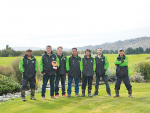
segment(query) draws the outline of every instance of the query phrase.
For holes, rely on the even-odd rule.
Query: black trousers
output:
[[[123,80],[124,83],[127,89],[128,90],[132,88],[132,87],[129,80],[129,76],[124,76],[120,77],[122,76],[117,76],[116,79],[115,89],[120,90],[121,81]]]
[[[97,75],[96,74],[96,79],[95,90],[95,94],[98,94],[99,84],[100,78],[101,76],[104,82],[105,82],[106,88],[107,93],[110,94],[111,92],[108,81],[108,76],[106,75],[101,75],[103,76]]]
[[[27,89],[28,81],[30,82],[30,87],[31,89],[35,89],[35,85],[36,81],[35,76],[29,77],[23,76],[22,81],[22,85],[21,89],[23,90]]]
[[[91,91],[92,89],[92,84],[93,76],[87,76],[89,77],[83,76],[82,81],[82,91],[85,91],[87,82],[88,82],[88,91]]]

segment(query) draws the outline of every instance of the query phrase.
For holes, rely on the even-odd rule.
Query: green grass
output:
[[[129,74],[132,75],[134,74],[134,65],[139,63],[142,62],[146,62],[150,61],[150,59],[145,59],[148,57],[150,57],[150,54],[141,54],[137,55],[127,55],[129,60]],[[2,66],[11,65],[12,61],[16,58],[18,57],[0,57],[0,65]],[[117,54],[105,54],[103,55],[107,56],[109,63],[109,68],[112,69],[113,68],[114,70],[115,66],[114,63],[114,59],[119,55]],[[35,56],[39,62],[39,59],[40,61],[41,56]],[[82,57],[85,55],[80,55]],[[95,55],[92,56],[95,57]]]
[[[36,93],[35,98],[38,100],[34,101],[29,99],[30,98],[29,94],[26,98],[27,102],[22,102],[20,98],[0,103],[0,112],[7,113],[49,113],[47,112],[56,113],[97,113],[101,112],[108,113],[115,113],[113,112],[120,113],[141,113],[150,112],[150,84],[148,83],[132,83],[133,89],[133,97],[135,98],[128,98],[128,96],[127,91],[123,83],[121,86],[120,94],[120,98],[113,98],[113,95],[115,95],[114,90],[114,84],[110,84],[112,95],[111,97],[108,97],[106,93],[105,85],[100,85],[99,92],[99,96],[93,97],[92,98],[87,96],[87,89],[86,92],[86,97],[75,97],[74,94],[74,88],[72,88],[72,97],[68,98],[68,97],[65,98],[60,95],[60,98],[56,99],[57,100],[52,100],[49,95],[50,95],[49,91],[47,91],[46,96],[47,100],[42,100],[41,97],[41,93]],[[94,93],[94,85],[93,87],[92,94]],[[80,89],[80,96],[81,94],[81,87]]]

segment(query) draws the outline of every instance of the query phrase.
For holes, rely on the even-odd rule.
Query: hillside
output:
[[[106,43],[99,45],[92,46],[92,45],[85,46],[81,47],[77,47],[79,51],[80,51],[84,50],[88,48],[89,49],[94,50],[100,47],[104,49],[102,50],[118,50],[120,48],[128,49],[126,48],[130,47],[135,48],[139,47],[143,47],[145,49],[148,47],[150,47],[150,37],[140,37],[138,38],[132,39],[121,41],[119,41],[111,43]]]

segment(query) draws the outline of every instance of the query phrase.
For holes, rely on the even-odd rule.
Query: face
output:
[[[78,50],[74,49],[72,51],[73,56],[77,56],[77,51]]]
[[[97,52],[100,56],[102,53],[102,49],[98,49]]]
[[[27,56],[30,56],[28,57],[32,56],[32,52],[31,51],[28,51],[26,52]]]
[[[90,52],[88,51],[86,51],[86,56],[90,56]]]
[[[50,54],[52,50],[51,51],[51,47],[46,47],[46,50],[47,54]]]
[[[61,55],[62,55],[62,48],[58,48],[57,51],[58,54]]]
[[[120,56],[123,56],[124,55],[124,51],[120,50],[122,51],[119,51]]]

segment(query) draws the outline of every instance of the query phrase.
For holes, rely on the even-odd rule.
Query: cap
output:
[[[119,50],[120,53],[120,51],[124,51],[123,47],[122,49],[121,47]]]

